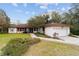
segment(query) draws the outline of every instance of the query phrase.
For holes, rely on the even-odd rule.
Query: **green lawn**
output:
[[[35,55],[41,56],[39,55],[44,56],[52,56],[50,55],[54,56],[58,55],[56,56],[61,55],[70,55],[68,56],[73,55],[79,55],[79,46],[72,45],[60,43],[55,42],[45,41],[41,40],[43,41],[38,42],[40,43],[35,44],[30,47],[29,48],[23,55],[32,55],[37,56]],[[0,34],[0,52],[1,54],[1,50],[6,44],[7,46],[7,44],[11,39],[16,38],[31,38],[30,34]]]
[[[18,38],[31,38],[30,34],[0,34],[0,51],[11,39]]]
[[[63,55],[67,56],[74,55],[79,55],[79,46],[71,45],[60,43],[47,41],[42,41],[39,43],[34,45],[29,48],[28,52],[25,53],[25,55],[32,55],[37,56],[35,55],[40,56],[56,56]]]
[[[27,38],[31,37],[30,34],[0,34],[0,46],[2,46],[2,45],[7,43],[10,39],[17,38]]]
[[[30,34],[0,34],[0,38],[2,39],[6,39],[17,38],[29,38],[30,36]]]
[[[50,37],[42,33],[34,33],[36,36],[41,37],[50,38]]]

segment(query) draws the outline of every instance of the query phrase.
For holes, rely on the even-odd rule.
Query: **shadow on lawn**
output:
[[[30,46],[32,46],[32,45],[40,42],[40,39],[36,39],[28,38],[23,39],[21,38],[17,38],[15,39],[11,39],[7,45],[3,48],[2,48],[1,52],[2,50],[2,56],[18,56],[22,55],[26,52],[27,52]]]

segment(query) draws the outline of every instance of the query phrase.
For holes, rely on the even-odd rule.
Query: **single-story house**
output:
[[[33,33],[37,32],[44,33],[46,35],[51,36],[49,37],[60,36],[66,36],[70,34],[70,27],[68,25],[64,24],[54,23],[49,23],[51,24],[47,24],[43,27],[37,28],[33,28],[27,24],[21,24],[17,25],[11,24],[12,25],[8,28],[8,32],[11,33]]]

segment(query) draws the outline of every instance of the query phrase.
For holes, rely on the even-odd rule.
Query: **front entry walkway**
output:
[[[63,39],[61,40],[50,38],[37,37],[35,34],[31,33],[31,37],[34,38],[38,38],[42,40],[45,40],[50,41],[63,43],[70,44],[78,45],[79,47],[79,38],[69,37],[70,36],[64,37],[60,37],[58,38]]]

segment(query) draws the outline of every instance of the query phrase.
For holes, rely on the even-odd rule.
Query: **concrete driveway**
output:
[[[47,38],[39,37],[38,37],[34,34],[31,33],[31,37],[34,38],[38,38],[42,40],[46,40],[51,41],[63,43],[70,44],[78,45],[79,47],[79,36],[78,38],[67,36],[63,37],[59,37],[60,39]]]
[[[79,45],[79,36],[78,38],[67,36],[65,37],[58,37],[61,39],[66,43],[75,44],[75,45]]]

